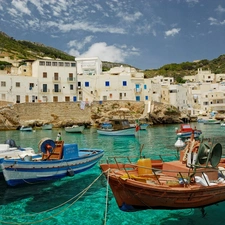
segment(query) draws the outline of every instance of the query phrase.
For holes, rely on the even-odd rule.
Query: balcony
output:
[[[54,82],[60,82],[61,80],[61,78],[59,77],[53,77],[52,80]]]
[[[67,82],[75,82],[76,80],[76,78],[74,77],[68,77],[67,80]]]
[[[139,93],[142,92],[142,88],[135,88],[135,93]]]
[[[61,93],[61,89],[52,89],[52,92],[57,93]]]
[[[41,89],[40,92],[45,93],[49,93],[50,91],[50,89]]]

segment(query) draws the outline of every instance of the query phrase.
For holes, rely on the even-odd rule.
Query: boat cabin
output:
[[[119,130],[123,129],[130,128],[130,124],[128,120],[126,119],[112,119],[114,120],[110,120],[110,124],[111,123],[114,130]]]

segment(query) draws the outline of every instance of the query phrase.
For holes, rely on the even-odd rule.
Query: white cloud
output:
[[[167,36],[174,36],[179,33],[181,29],[179,28],[173,28],[173,29],[166,31],[165,34]]]
[[[31,15],[31,12],[28,8],[26,3],[28,2],[21,0],[13,0],[12,3],[13,6],[22,13],[24,14]]]
[[[71,41],[67,43],[68,47],[71,47],[69,48],[73,47],[77,47],[75,48],[79,50],[81,49],[88,43],[90,43],[94,36],[89,36],[85,37],[83,41],[80,42],[76,40]]]
[[[212,17],[209,17],[208,20],[210,21],[210,25],[225,25],[225,20],[221,21],[218,20]]]
[[[142,13],[138,12],[133,13],[135,14],[129,14],[122,11],[117,14],[117,15],[123,19],[124,20],[128,22],[134,22],[139,19],[142,15]]]
[[[217,11],[220,13],[225,13],[225,8],[224,8],[220,5],[216,8],[216,12]]]
[[[69,54],[76,56],[83,57],[99,57],[102,61],[121,62],[121,63],[125,61],[125,57],[126,58],[132,55],[140,55],[139,50],[133,47],[129,49],[126,45],[121,46],[123,47],[118,47],[113,45],[109,46],[104,42],[98,42],[100,43],[95,43],[85,52],[81,54],[80,52],[75,49],[71,49],[69,52]]]

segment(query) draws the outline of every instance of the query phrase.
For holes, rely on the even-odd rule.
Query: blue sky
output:
[[[197,60],[206,59],[211,60],[225,53],[225,0],[0,0],[0,30],[17,40],[25,40],[42,43],[48,46],[54,47],[77,57],[94,57],[98,56],[102,61],[125,63],[140,69],[156,69],[166,64],[172,63],[191,62]]]

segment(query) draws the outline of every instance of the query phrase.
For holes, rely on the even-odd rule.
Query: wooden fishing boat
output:
[[[70,127],[65,127],[65,131],[69,133],[82,133],[84,130],[85,126],[84,125],[78,126],[80,125],[74,125]]]
[[[135,127],[131,127],[129,121],[126,119],[112,119],[106,124],[110,124],[110,126],[108,125],[103,124],[97,129],[97,133],[101,135],[119,136],[135,136],[136,132],[136,128]]]
[[[195,129],[197,128],[192,128],[190,124],[181,124],[180,127],[180,129],[177,129],[176,132],[177,137],[184,138],[190,138],[192,134],[193,133],[194,133],[194,137],[197,138],[202,134],[202,131],[200,130]]]
[[[128,156],[129,162],[124,163],[117,157],[113,157],[107,161],[107,163],[100,164],[100,168],[104,173],[108,181],[117,203],[120,209],[125,211],[129,211],[145,209],[178,209],[203,207],[221,202],[225,200],[225,168],[225,160],[221,158],[222,154],[222,147],[220,143],[218,143],[212,147],[205,143],[191,140],[189,144],[181,152],[179,160],[169,161],[168,162],[149,158],[140,158],[138,161],[134,162]],[[114,162],[110,162],[113,158]],[[198,149],[196,153],[196,148]]]
[[[43,138],[38,145],[39,151],[43,153],[38,155],[34,157],[31,156],[24,159],[3,159],[1,165],[4,177],[8,185],[13,186],[25,183],[33,183],[42,181],[51,180],[62,178],[68,176],[72,176],[75,174],[80,173],[89,169],[95,165],[100,159],[103,155],[104,151],[100,149],[78,149],[77,144],[64,144],[64,141],[54,141],[48,138]]]

